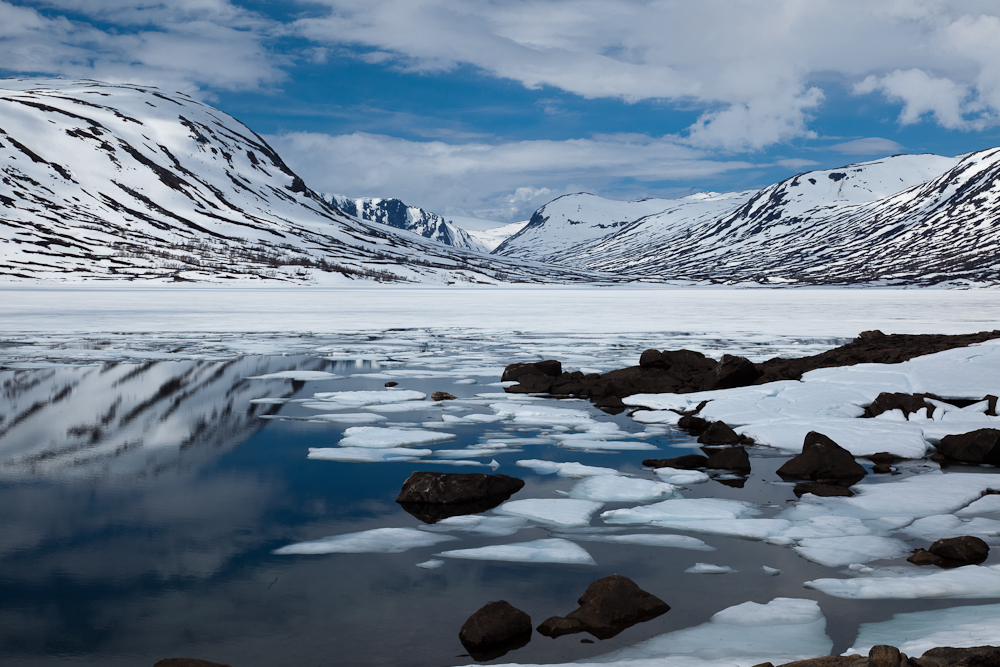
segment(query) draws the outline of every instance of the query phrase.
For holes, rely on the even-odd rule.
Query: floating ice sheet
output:
[[[358,424],[372,424],[387,419],[384,416],[370,413],[329,413],[327,414],[321,414],[309,417],[309,421],[318,421],[335,423]]]
[[[1000,513],[1000,494],[993,493],[986,495],[954,513],[958,516],[969,516],[981,514]],[[1000,486],[1000,479],[999,477],[997,486]]]
[[[648,524],[658,520],[671,520],[701,522],[712,519],[735,519],[748,515],[759,513],[752,503],[746,501],[712,498],[682,499],[678,498],[666,500],[652,505],[639,507],[606,511],[601,516],[608,524]]]
[[[559,538],[547,538],[529,542],[499,545],[468,549],[446,551],[437,555],[454,558],[518,562],[596,565],[596,563],[587,551],[573,542]]]
[[[347,429],[339,444],[345,447],[396,448],[429,444],[448,441],[456,439],[454,434],[415,429],[384,427],[352,427]]]
[[[594,663],[619,662],[623,665],[649,667],[666,664],[684,667],[706,666],[748,667],[764,662],[779,665],[790,662],[829,654],[834,642],[825,634],[826,620],[815,601],[778,597],[765,604],[746,602],[720,611],[705,624],[660,635],[626,648],[601,656]]]
[[[523,500],[507,501],[493,511],[510,516],[516,516],[545,524],[563,527],[589,526],[592,515],[602,507],[603,503],[589,500],[577,499],[525,499]]]
[[[417,564],[415,566],[424,569],[436,569],[442,567],[445,563],[445,561],[438,559],[431,559]]]
[[[518,460],[515,465],[529,468],[539,474],[556,474],[561,477],[578,478],[609,475],[616,476],[623,473],[611,468],[589,466],[576,462],[559,462],[531,459],[533,460]]]
[[[443,532],[456,531],[473,533],[492,536],[504,536],[511,535],[528,526],[528,521],[524,518],[509,516],[469,515],[463,515],[443,519],[433,524],[421,526],[419,529],[434,532]]]
[[[411,448],[386,448],[376,449],[368,447],[336,447],[332,448],[309,448],[308,459],[348,462],[376,462],[399,461],[412,461],[433,454],[432,450]]]
[[[611,533],[575,532],[560,533],[560,536],[579,541],[589,541],[677,548],[704,551],[714,551],[715,548],[696,538],[681,535],[654,533],[615,534]]]
[[[569,498],[606,502],[646,502],[670,498],[675,495],[674,486],[666,483],[621,476],[601,475],[590,477],[579,482],[570,490]]]
[[[381,528],[371,530],[328,537],[316,540],[292,544],[278,549],[272,553],[279,555],[349,553],[401,553],[412,548],[432,546],[443,542],[458,539],[451,536],[436,534],[409,528]]]
[[[697,484],[707,482],[710,478],[705,472],[694,470],[686,470],[667,467],[655,469],[655,474],[667,483],[678,485],[686,485]]]
[[[870,535],[863,536],[847,536],[824,538],[808,538],[801,540],[793,550],[808,560],[830,567],[835,567],[881,559],[895,558],[910,555],[913,547],[897,539]]]
[[[427,398],[425,393],[412,390],[386,390],[382,391],[361,391],[319,392],[314,394],[312,399],[302,402],[302,407],[317,410],[328,410],[342,408],[358,408],[371,405],[385,405],[410,401],[422,401]]]
[[[1000,535],[1000,521],[979,517],[968,519],[949,514],[931,516],[918,519],[901,531],[912,537],[922,538],[932,542],[939,539],[969,535],[985,538]]]
[[[915,567],[912,576],[875,576],[850,579],[837,579],[827,578],[808,581],[804,585],[838,598],[855,599],[901,599],[954,598],[971,599],[1000,597],[1000,565],[988,566],[968,565],[956,569],[927,572],[918,572]],[[877,568],[873,574],[880,573]]]
[[[847,654],[867,654],[873,646],[881,644],[895,646],[908,655],[919,656],[929,649],[941,646],[968,647],[1000,644],[1000,603],[990,605],[965,606],[946,609],[896,614],[888,621],[862,624],[854,644]]]
[[[719,574],[734,573],[737,571],[728,566],[723,566],[699,562],[683,571],[686,573],[699,574]]]
[[[265,380],[280,379],[298,381],[317,381],[326,380],[343,379],[343,377],[332,373],[321,371],[299,370],[290,370],[273,373],[249,377],[246,379]]]

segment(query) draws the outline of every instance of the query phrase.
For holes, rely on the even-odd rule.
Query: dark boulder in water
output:
[[[466,473],[451,473],[416,471],[406,480],[396,500],[406,511],[425,522],[432,523],[448,517],[482,512],[495,507],[525,486],[523,480],[502,474]]]
[[[1000,465],[1000,430],[989,428],[985,428],[959,435],[949,435],[942,437],[937,451],[949,460],[963,463]]]
[[[811,430],[805,437],[802,452],[785,463],[777,470],[778,475],[787,481],[807,479],[828,484],[838,484],[848,486],[856,483],[866,476],[867,472],[848,451],[840,446],[827,436]]]
[[[510,651],[524,646],[530,641],[532,630],[531,620],[528,614],[516,608],[503,599],[488,603],[469,617],[460,630],[459,639],[474,660],[487,661],[500,657]]]
[[[580,607],[565,617],[552,617],[543,622],[538,628],[539,633],[554,638],[562,635],[580,632],[587,632],[601,640],[613,637],[632,625],[649,620],[669,611],[670,607],[657,597],[643,590],[629,578],[616,574],[594,581],[578,601]]]

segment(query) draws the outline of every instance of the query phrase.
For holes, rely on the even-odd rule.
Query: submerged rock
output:
[[[848,486],[856,483],[865,477],[867,472],[854,458],[850,453],[827,436],[811,430],[804,438],[802,453],[785,462],[777,471],[778,475],[787,481],[802,479],[808,479],[826,484],[836,484]]]
[[[670,607],[660,599],[641,589],[630,578],[615,574],[593,582],[578,601],[580,607],[565,617],[552,617],[544,621],[538,628],[539,633],[554,638],[562,635],[586,631],[599,639],[607,639],[638,623],[649,620],[669,611]]]
[[[942,437],[937,451],[950,460],[964,463],[1000,465],[1000,429],[984,428],[958,435],[949,435]]]
[[[502,474],[466,473],[451,473],[416,471],[406,480],[396,501],[410,514],[427,523],[432,523],[448,517],[482,512],[497,506],[508,499],[525,485],[523,480]]]
[[[474,660],[487,661],[500,657],[510,651],[524,646],[530,641],[532,630],[531,620],[528,614],[514,607],[503,599],[488,603],[469,617],[460,630],[459,639]]]
[[[742,473],[750,473],[751,467],[749,457],[743,446],[735,446],[721,449],[712,453],[708,458],[706,463],[706,467],[712,469],[722,469]]]

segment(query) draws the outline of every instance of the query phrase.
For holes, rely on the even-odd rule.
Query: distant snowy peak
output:
[[[407,205],[399,199],[391,198],[352,198],[342,195],[333,194],[326,197],[329,202],[349,215],[368,221],[375,222],[418,234],[423,237],[442,244],[479,252],[488,252],[489,249],[464,230],[444,220],[441,216],[417,207]]]
[[[509,238],[523,230],[529,223],[529,221],[520,221],[486,229],[478,230],[466,230],[468,234],[488,251],[492,252]]]
[[[717,215],[744,203],[754,192],[736,193],[718,193],[704,192],[677,199],[658,199],[652,198],[626,202],[605,199],[588,193],[566,195],[556,199],[537,210],[525,228],[510,238],[495,250],[495,254],[548,261],[571,252],[576,246],[616,235],[645,223],[663,231],[672,231],[709,215]]]

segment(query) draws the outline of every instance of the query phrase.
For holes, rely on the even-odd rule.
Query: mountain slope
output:
[[[408,206],[399,199],[364,198],[354,199],[341,195],[332,194],[326,197],[327,201],[349,215],[368,221],[375,222],[414,233],[442,244],[479,252],[488,252],[488,249],[464,230],[445,221],[441,216],[418,207]]]
[[[563,265],[663,279],[732,283],[789,284],[880,284],[997,283],[1000,241],[1000,149],[991,149],[955,158],[926,155],[897,156],[842,168],[801,174],[752,194],[745,202],[721,214],[679,220],[668,214],[653,215],[601,237],[549,253],[535,253],[528,256]]]
[[[181,94],[167,94],[152,88],[85,81],[0,79],[0,276],[10,279],[57,279],[274,280],[336,284],[358,279],[444,283],[518,281],[569,282],[608,279],[612,277],[465,252],[346,215],[310,190],[260,137],[230,116]]]

